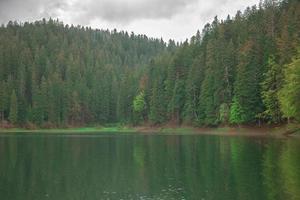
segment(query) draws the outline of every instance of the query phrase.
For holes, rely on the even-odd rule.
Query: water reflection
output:
[[[25,137],[19,136],[0,137],[0,197],[5,200],[60,199],[64,200],[125,199],[249,199],[300,199],[300,141],[290,140],[278,140],[258,138],[252,138],[208,136],[174,136],[128,135],[92,137],[79,137],[41,136],[34,135]]]

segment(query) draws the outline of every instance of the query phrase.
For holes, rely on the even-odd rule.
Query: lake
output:
[[[235,137],[200,135],[146,135],[138,134],[62,135],[58,134],[50,135],[26,134],[1,134],[0,139],[0,200],[41,200],[45,199],[62,200],[129,199],[193,199],[198,200],[221,199],[228,200],[239,199],[246,200],[285,199],[300,199],[300,140],[294,139],[280,139],[261,137]]]

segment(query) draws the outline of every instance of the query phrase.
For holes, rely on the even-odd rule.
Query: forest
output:
[[[217,17],[185,42],[166,41],[124,31],[92,29],[88,27],[69,25],[55,19],[44,19],[33,22],[10,22],[0,27],[0,119],[2,126],[29,127],[58,127],[95,125],[113,123],[140,125],[146,124],[155,125],[169,124],[199,126],[210,126],[244,124],[280,124],[300,120],[300,0],[265,0],[259,4],[221,20]]]

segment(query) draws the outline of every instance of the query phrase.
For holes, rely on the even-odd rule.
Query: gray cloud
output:
[[[34,20],[39,19],[43,17],[57,17],[57,11],[62,8],[65,4],[65,3],[58,0],[0,0],[0,22],[2,23],[6,23],[11,20],[23,21],[28,20]]]
[[[100,19],[112,22],[128,23],[135,20],[142,19],[168,19],[180,12],[183,12],[187,6],[194,4],[198,0],[126,0],[128,1],[120,0],[89,0],[85,1],[77,0],[0,0],[0,22],[4,23],[10,20],[17,20],[46,17],[59,17],[59,14],[63,12],[68,13],[73,18],[80,23],[88,24],[91,20]]]
[[[196,32],[197,29],[202,29],[205,23],[212,21],[214,16],[218,15],[219,19],[224,18],[229,14],[234,15],[238,9],[244,10],[246,6],[251,6],[260,0],[0,0],[0,23],[6,24],[9,20],[26,21],[32,21],[50,17],[59,19],[66,23],[78,24],[95,28],[111,29],[115,28],[139,33],[146,34],[152,37],[162,37],[167,40],[171,38],[178,40],[184,40]]]
[[[79,15],[79,19],[85,19],[92,20],[96,18],[100,18],[108,21],[117,22],[130,22],[139,19],[168,19],[179,13],[184,11],[188,6],[193,4],[197,2],[197,0],[132,0],[128,1],[116,0],[95,0],[88,3],[84,3],[81,7],[83,8],[81,15]]]

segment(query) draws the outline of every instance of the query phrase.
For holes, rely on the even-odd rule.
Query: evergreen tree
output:
[[[264,79],[262,83],[261,82],[262,87],[262,91],[261,93],[263,102],[266,108],[263,114],[267,119],[268,121],[276,123],[280,122],[282,113],[281,112],[278,99],[278,92],[282,85],[283,74],[282,71],[282,67],[278,65],[275,61],[275,59],[273,55],[269,60],[268,62],[268,66],[267,71],[264,75]]]
[[[180,124],[182,119],[182,117],[181,115],[183,111],[185,98],[185,90],[184,81],[182,80],[177,80],[175,84],[175,85],[172,96],[171,104],[172,120],[173,120],[178,124]]]
[[[166,121],[166,111],[165,100],[164,95],[163,84],[159,79],[156,83],[155,81],[152,91],[150,103],[150,111],[149,118],[152,123],[156,124],[160,124]]]
[[[34,123],[40,126],[43,123],[44,119],[43,105],[45,102],[43,100],[42,93],[39,87],[35,86],[33,89],[33,103],[31,111],[32,113],[32,119]]]
[[[237,70],[237,74],[235,82],[235,96],[237,104],[240,107],[241,115],[236,115],[240,117],[237,121],[243,123],[253,122],[256,120],[256,116],[263,110],[262,105],[262,101],[260,95],[260,81],[262,76],[260,66],[259,57],[255,54],[259,52],[255,43],[253,40],[249,40],[242,48],[240,52],[240,59],[239,64]]]
[[[17,98],[15,90],[13,90],[10,98],[10,105],[9,116],[9,120],[12,124],[16,124],[18,119],[17,116],[18,118],[18,107]]]
[[[0,82],[0,121],[2,122],[4,121],[4,117],[5,103],[5,96],[4,98],[5,92],[4,83],[2,82]]]
[[[234,97],[233,100],[233,102],[230,109],[230,123],[233,124],[240,124],[245,122],[246,120],[246,118],[245,114],[244,114],[240,104],[239,103],[236,97]]]
[[[18,110],[17,115],[18,113],[17,120],[20,125],[22,125],[26,124],[28,117],[28,112],[27,108],[26,101],[24,98],[24,96],[19,96],[18,101],[18,107],[17,105]]]
[[[137,123],[144,119],[144,113],[143,113],[145,109],[145,96],[144,91],[140,91],[138,95],[134,98],[133,105],[133,111],[135,112],[136,116],[136,121]]]
[[[281,109],[284,115],[284,117],[288,118],[288,121],[291,118],[296,118],[294,119],[300,120],[300,71],[300,50],[299,50],[297,55],[293,58],[291,63],[285,66],[284,77],[285,75],[285,80],[282,88],[279,92],[278,95],[280,103]]]

